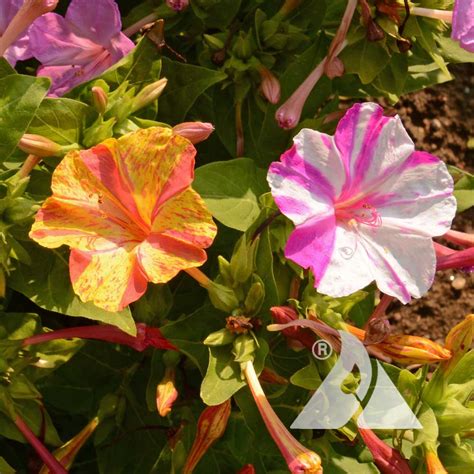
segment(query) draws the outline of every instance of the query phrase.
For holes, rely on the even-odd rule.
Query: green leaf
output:
[[[38,78],[15,74],[0,78],[0,162],[2,163],[8,159],[15,149],[20,139],[27,129],[37,110],[46,94],[49,87],[49,80],[45,78]]]
[[[312,360],[308,365],[300,369],[291,376],[290,381],[294,385],[301,387],[307,390],[315,390],[319,387],[322,382],[319,372],[316,366]]]
[[[462,212],[474,206],[474,176],[466,172],[455,184],[454,193],[457,203],[457,212]]]
[[[45,309],[70,316],[83,317],[113,325],[133,336],[136,335],[136,328],[129,308],[117,313],[106,311],[89,302],[85,303],[81,301],[72,288],[69,277],[69,270],[67,262],[61,253],[47,250],[33,244],[29,244],[28,248],[34,264],[29,266],[16,262],[8,281],[8,285],[13,289],[23,294],[39,306]]]
[[[436,450],[437,443],[439,434],[438,425],[435,414],[431,408],[427,404],[423,404],[422,408],[420,410],[417,415],[417,419],[424,428],[414,431],[415,440],[413,446],[425,445],[428,448]]]
[[[214,217],[228,227],[242,231],[246,231],[256,219],[260,212],[258,197],[268,189],[265,179],[265,171],[256,167],[252,159],[241,158],[223,162],[216,162],[197,168],[193,187],[203,198]]]
[[[0,457],[0,472],[3,474],[15,474],[16,470],[11,467],[4,459],[5,458]]]
[[[228,346],[209,347],[209,365],[205,377],[201,386],[201,397],[206,405],[217,405],[227,400],[239,390],[247,384],[241,373],[241,369],[240,365],[234,361],[235,356],[233,355]],[[255,353],[255,357],[254,364],[256,372],[260,373],[264,366],[264,361],[269,349],[266,341],[259,339],[259,348]]]
[[[462,48],[459,43],[453,40],[447,36],[438,36],[435,38],[441,53],[447,60],[451,62],[458,63],[473,62],[473,57],[472,53]]]
[[[79,143],[81,139],[81,135],[87,113],[92,113],[92,108],[83,103],[75,100],[63,98],[46,98],[41,104],[37,112],[28,129],[28,133],[37,134],[48,138],[61,145],[67,145]]]
[[[202,67],[178,62],[163,58],[163,67],[162,76],[168,78],[168,83],[159,101],[159,116],[161,120],[174,124],[184,120],[189,110],[200,95],[213,85],[222,81],[227,77],[225,73]]]
[[[390,56],[385,47],[380,42],[372,42],[364,39],[346,47],[339,56],[344,64],[346,73],[356,73],[360,78],[362,84],[367,84],[371,83],[389,62]]]
[[[240,8],[241,0],[219,0],[221,1],[201,2],[191,2],[191,5],[196,16],[201,19],[207,28],[218,28],[223,30],[230,24]]]
[[[9,340],[21,340],[31,336],[39,331],[41,325],[39,319],[38,315],[25,313],[6,313],[0,312],[0,339],[6,338]]]

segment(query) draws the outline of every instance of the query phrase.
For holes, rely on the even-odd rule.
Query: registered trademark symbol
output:
[[[322,339],[315,342],[312,347],[312,352],[315,358],[319,360],[326,360],[331,356],[333,352],[333,348],[332,345],[327,341]]]

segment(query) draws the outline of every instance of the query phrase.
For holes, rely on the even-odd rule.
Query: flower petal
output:
[[[462,48],[474,53],[474,24],[473,20],[474,16],[474,2],[471,0],[456,0],[454,3],[452,27],[452,31],[451,35],[452,39],[459,41]]]
[[[182,193],[168,200],[160,209],[153,223],[152,232],[155,233],[169,236],[189,243],[198,247],[205,248],[209,247],[212,243],[217,231],[217,227],[213,221],[210,213],[205,206],[204,202],[197,192],[189,188]]]
[[[2,35],[11,21],[18,11],[23,3],[23,0],[2,0],[0,3],[0,35]]]
[[[456,201],[452,194],[453,190],[453,180],[449,173],[445,164],[437,158],[425,152],[414,152],[397,173],[384,183],[383,192],[370,199],[370,203],[376,208],[382,219],[383,225],[421,235],[430,237],[442,235],[449,230],[456,211]]]
[[[435,273],[436,263],[435,253],[431,238],[397,231],[389,227],[382,226],[377,228],[365,226],[360,229],[361,242],[370,259],[370,263],[378,288],[384,293],[395,297],[405,304],[409,302],[412,296],[418,298],[425,294],[432,285]]]
[[[38,18],[30,28],[29,32],[32,54],[45,66],[60,66],[83,65],[93,61],[95,57],[101,54],[104,50],[103,46],[87,38],[77,35],[71,28],[73,27],[61,16],[54,13],[48,13]]]
[[[399,117],[383,117],[383,108],[373,103],[354,104],[339,122],[334,139],[343,159],[348,174],[343,195],[353,198],[359,192],[361,198],[384,183],[414,151],[414,145],[408,134],[404,128]]]
[[[282,213],[291,219],[294,223],[298,225],[315,216],[332,214],[333,188],[326,178],[315,168],[302,157],[298,153],[295,146],[282,155],[281,162],[275,162],[271,164],[267,177],[274,199]]]
[[[288,240],[285,249],[285,257],[293,261],[304,268],[311,268],[315,277],[315,284],[318,285],[329,264],[334,248],[336,227],[334,214],[320,218],[316,217],[300,225],[293,231]]]
[[[317,286],[318,291],[324,294],[334,297],[340,297],[349,295],[365,287],[373,281],[372,265],[364,248],[361,244],[356,233],[338,224],[336,228],[333,250],[329,263]]]
[[[140,264],[147,276],[148,280],[154,283],[166,283],[179,273],[181,270],[200,266],[206,261],[207,257],[206,252],[200,248],[186,242],[167,235],[159,234],[151,234],[149,238],[138,247],[138,256]]]
[[[296,156],[303,157],[297,166],[311,170],[316,170],[318,174],[322,175],[331,188],[330,192],[333,197],[337,197],[341,192],[342,187],[345,181],[345,176],[346,172],[342,160],[331,136],[311,129],[302,129],[293,139],[296,149]],[[313,185],[320,186],[317,180]]]
[[[110,311],[120,311],[130,303],[137,300],[146,291],[147,280],[137,262],[136,247],[130,246],[102,252],[84,252],[74,249],[70,253],[70,275],[74,291],[84,302],[91,301],[97,306]]]
[[[111,38],[121,32],[122,26],[120,12],[117,3],[113,0],[95,0],[92,6],[90,0],[72,0],[67,10],[65,17],[83,37],[88,38],[95,43],[100,43],[103,47],[108,48]]]

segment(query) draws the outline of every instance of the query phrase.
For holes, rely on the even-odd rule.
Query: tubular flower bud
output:
[[[281,90],[280,83],[276,76],[267,68],[262,66],[258,69],[261,77],[261,91],[264,96],[269,102],[273,104],[277,104],[280,100]]]
[[[326,65],[325,74],[331,79],[335,78],[336,77],[341,77],[344,73],[344,65],[342,61],[337,57],[334,57],[330,63],[329,61]]]
[[[58,339],[79,338],[97,340],[126,345],[140,352],[150,347],[167,350],[177,350],[177,348],[163,336],[158,328],[150,327],[143,323],[136,323],[137,336],[132,336],[122,331],[114,326],[105,324],[99,325],[75,327],[62,329],[32,336],[23,340],[23,346],[32,345]]]
[[[465,247],[474,247],[474,234],[470,233],[466,233],[453,230],[449,230],[447,233],[442,236],[446,241]]]
[[[66,470],[69,470],[73,463],[75,458],[79,451],[94,432],[99,423],[98,417],[95,417],[75,436],[65,444],[52,453]],[[48,466],[44,465],[38,474],[46,474],[55,473]]]
[[[18,11],[0,38],[0,56],[3,56],[10,45],[15,42],[20,35],[27,30],[30,25],[39,17],[44,14],[53,11],[57,5],[58,0],[25,0],[25,1]]]
[[[450,350],[452,354],[452,358],[448,361],[444,362],[441,367],[445,375],[449,373],[455,366],[458,362],[470,348],[472,344],[474,336],[474,314],[468,314],[465,319],[450,330],[446,338],[445,343],[446,349]]]
[[[382,474],[412,474],[412,471],[406,459],[395,449],[389,446],[379,439],[371,429],[359,428],[359,433],[373,456],[374,462]]]
[[[281,385],[288,385],[288,380],[284,377],[283,377],[278,374],[273,370],[269,368],[265,367],[261,373],[259,377],[259,380],[263,382],[272,384]]]
[[[195,439],[187,458],[183,470],[183,474],[190,474],[194,469],[202,457],[213,444],[224,434],[231,411],[231,404],[230,399],[223,403],[215,406],[208,406],[200,415],[197,425],[197,430]]]
[[[282,330],[282,334],[288,339],[297,341],[308,349],[311,349],[316,340],[315,335],[309,330],[297,327],[291,327]],[[293,308],[286,306],[278,306],[270,308],[270,311],[272,318],[277,324],[286,324],[292,321],[298,320],[298,314]]]
[[[448,474],[448,473],[441,462],[436,452],[428,451],[425,457],[427,474]]]
[[[93,103],[95,108],[100,115],[102,115],[105,113],[108,103],[108,97],[106,93],[103,88],[97,86],[93,86],[91,90]]]
[[[167,6],[175,11],[179,12],[185,10],[189,5],[189,0],[166,0],[166,2]]]
[[[24,134],[20,140],[18,144],[19,148],[26,153],[38,156],[43,158],[46,157],[58,156],[61,155],[62,146],[49,139],[35,134]]]
[[[461,269],[470,272],[474,270],[474,247],[469,248],[464,250],[458,251],[445,252],[445,256],[441,254],[439,243],[435,248],[437,256],[436,270],[457,269]]]
[[[277,445],[288,466],[291,473],[296,474],[322,474],[321,458],[314,452],[310,450],[297,441],[289,432],[273,410],[264,393],[257,376],[252,362],[248,361],[245,365],[243,371],[252,394],[258,409],[269,433]]]
[[[173,405],[176,400],[178,396],[178,392],[175,385],[175,369],[171,367],[167,367],[163,378],[157,386],[156,395],[156,401],[158,413],[163,417],[167,416],[171,412]]]
[[[134,99],[132,104],[131,113],[135,112],[151,103],[155,100],[161,95],[167,84],[167,78],[162,78],[144,87],[137,95]]]
[[[198,122],[184,122],[177,125],[173,127],[173,132],[176,134],[188,139],[192,144],[196,144],[201,142],[207,139],[211,134],[214,130],[214,126],[210,123],[196,121]]]

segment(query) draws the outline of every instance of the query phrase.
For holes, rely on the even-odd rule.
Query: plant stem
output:
[[[48,450],[44,445],[35,435],[30,428],[21,417],[17,414],[14,422],[17,427],[31,446],[32,446],[38,455],[44,463],[49,469],[52,474],[67,474],[67,471],[58,461]]]
[[[439,20],[447,22],[452,23],[453,12],[444,10],[424,8],[418,7],[411,7],[411,14]]]
[[[153,12],[139,20],[122,31],[123,34],[129,37],[134,35],[135,34],[146,25],[158,19],[158,17],[157,13]]]

